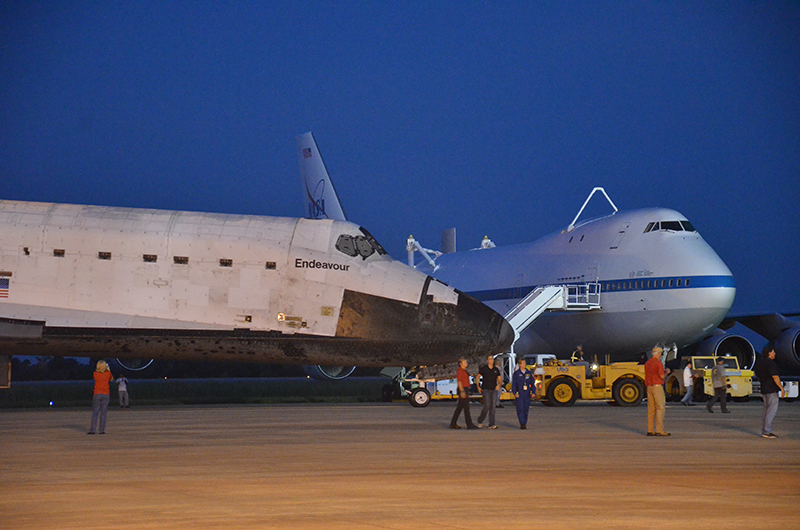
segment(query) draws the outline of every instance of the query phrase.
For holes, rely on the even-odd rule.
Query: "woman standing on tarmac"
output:
[[[105,434],[105,430],[107,411],[110,400],[110,382],[114,379],[105,360],[101,360],[97,362],[96,369],[94,373],[94,390],[92,411],[91,426],[87,434],[92,435],[96,432],[100,434]],[[99,431],[97,431],[98,424],[99,419]]]

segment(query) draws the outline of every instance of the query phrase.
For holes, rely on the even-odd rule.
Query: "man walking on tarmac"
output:
[[[655,346],[652,350],[651,355],[651,359],[645,363],[645,384],[647,388],[648,426],[647,436],[670,436],[671,434],[664,431],[663,423],[665,410],[665,399],[664,386],[665,369],[660,359],[663,352],[663,348],[659,346]]]
[[[685,367],[683,372],[684,386],[686,389],[686,393],[681,401],[684,406],[694,406],[693,399],[694,375],[691,358],[687,363]]]
[[[526,429],[531,398],[535,388],[533,374],[527,370],[525,359],[521,357],[518,361],[519,368],[512,374],[512,386],[511,391],[515,397],[515,401],[516,409],[521,429]]]
[[[466,369],[468,365],[468,361],[463,358],[459,360],[459,368],[457,374],[457,384],[458,392],[457,407],[452,417],[450,425],[450,429],[458,429],[462,428],[456,423],[463,409],[466,423],[468,429],[477,429],[478,427],[472,423],[469,406],[469,396],[468,391],[470,384],[469,375]]]
[[[489,424],[489,429],[496,429],[495,417],[496,407],[496,395],[500,390],[502,381],[502,377],[498,368],[495,364],[495,358],[490,354],[487,358],[487,364],[481,367],[479,372],[481,376],[481,388],[484,406],[478,418],[478,426],[481,427],[484,420],[488,414]]]
[[[716,402],[720,400],[721,406],[721,413],[727,413],[731,412],[727,408],[726,397],[727,399],[727,383],[725,366],[724,366],[724,357],[717,357],[715,367],[711,370],[712,383],[715,394],[706,406],[709,413],[713,413],[713,407]]]

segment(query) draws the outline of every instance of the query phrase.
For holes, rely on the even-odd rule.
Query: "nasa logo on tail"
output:
[[[324,197],[325,185],[325,180],[320,180],[315,187],[313,194],[306,185],[306,189],[308,204],[308,212],[309,218],[316,219],[325,219],[329,218],[325,210],[325,201]]]
[[[303,185],[305,189],[304,199],[307,203],[308,217],[314,219],[348,220],[347,218],[311,132],[307,132],[297,137],[298,157]]]

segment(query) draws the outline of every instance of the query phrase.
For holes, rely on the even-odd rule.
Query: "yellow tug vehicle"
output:
[[[714,394],[711,372],[716,363],[717,356],[696,356],[683,359],[687,362],[682,363],[681,370],[676,370],[669,374],[665,383],[667,397],[678,399],[685,394],[686,390],[683,379],[683,369],[687,363],[691,363],[694,380],[693,399],[697,401],[704,401]],[[727,393],[729,397],[737,400],[745,400],[754,392],[752,383],[754,372],[750,370],[740,368],[737,358],[732,356],[722,357],[726,372]]]
[[[585,400],[609,400],[620,406],[637,406],[645,396],[644,375],[644,366],[633,362],[620,362],[603,365],[584,363],[572,363],[554,359],[533,367],[537,390],[536,399],[549,406],[570,406],[579,398]]]

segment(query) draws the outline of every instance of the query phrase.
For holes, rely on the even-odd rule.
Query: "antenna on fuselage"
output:
[[[590,194],[586,200],[578,213],[570,224],[565,231],[570,232],[575,229],[575,224],[595,193],[599,191],[603,194],[610,204],[614,210],[614,213],[618,212],[619,210],[602,187],[595,187]]]

